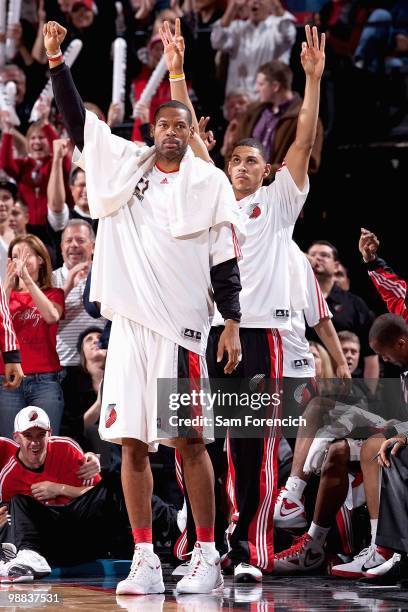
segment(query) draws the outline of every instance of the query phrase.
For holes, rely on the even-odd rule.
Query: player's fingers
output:
[[[306,25],[305,27],[305,31],[307,42],[308,47],[313,47],[313,42],[312,38],[311,29],[309,25]]]
[[[317,27],[315,26],[313,26],[312,30],[312,34],[313,44],[314,48],[319,49],[319,43]]]
[[[224,339],[220,338],[217,351],[217,363],[221,362],[224,356],[225,349],[225,345],[223,340]]]
[[[320,51],[323,53],[325,49],[326,36],[325,33],[323,33],[321,34],[320,45]]]
[[[177,38],[181,36],[180,18],[176,18],[175,23],[175,37]]]
[[[405,445],[404,444],[401,440],[401,442],[397,442],[392,449],[390,454],[392,455],[396,455],[396,454],[401,447]]]

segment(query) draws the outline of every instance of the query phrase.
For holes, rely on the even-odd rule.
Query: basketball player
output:
[[[240,262],[242,289],[240,300],[242,311],[240,335],[243,359],[233,376],[251,379],[259,374],[271,379],[281,379],[283,374],[282,334],[291,330],[290,311],[294,297],[290,282],[290,247],[294,225],[306,199],[309,187],[307,172],[309,160],[316,133],[319,105],[320,82],[324,67],[324,33],[319,41],[317,29],[306,26],[306,42],[302,44],[301,61],[306,77],[304,101],[299,114],[296,136],[273,183],[267,187],[262,187],[263,180],[269,175],[270,170],[261,143],[254,139],[246,139],[236,143],[227,168],[236,198],[246,224],[247,236],[243,249],[243,258]],[[235,566],[234,576],[237,581],[262,580],[262,572],[271,572],[273,565],[273,500],[276,494],[277,455],[279,440],[276,429],[270,427],[262,438],[228,438],[228,451],[230,490],[235,516],[235,527],[231,535],[229,557]],[[207,354],[210,377],[224,376],[215,358],[217,341],[223,331],[222,320],[216,318],[210,334]]]
[[[130,575],[117,586],[117,594],[143,594],[165,592],[160,563],[152,548],[151,513],[152,477],[147,451],[155,449],[158,442],[169,437],[168,432],[160,433],[161,422],[157,412],[158,379],[205,378],[207,373],[204,356],[213,308],[213,296],[226,325],[218,349],[222,358],[225,351],[228,356],[224,371],[230,374],[240,362],[239,324],[240,316],[239,296],[240,280],[237,259],[239,252],[234,228],[241,226],[231,188],[223,172],[194,157],[188,145],[193,135],[191,112],[179,102],[168,102],[158,109],[151,129],[155,147],[147,149],[111,135],[107,126],[84,109],[60,50],[67,31],[54,21],[44,25],[44,41],[50,64],[55,98],[71,138],[82,153],[77,162],[86,172],[88,197],[92,217],[100,217],[93,269],[91,299],[100,302],[102,313],[113,320],[106,366],[100,425],[101,438],[122,443],[122,483],[136,546]],[[183,458],[186,483],[196,525],[197,540],[190,571],[177,585],[178,592],[206,593],[223,585],[219,557],[214,544],[214,505],[212,468],[204,444],[204,436],[181,438],[177,430],[172,441]],[[171,73],[169,78],[182,78]]]

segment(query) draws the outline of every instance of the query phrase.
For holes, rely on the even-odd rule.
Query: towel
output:
[[[153,167],[156,157],[155,147],[140,147],[134,143],[111,134],[109,127],[98,119],[91,111],[86,111],[84,134],[84,146],[82,154],[75,148],[73,162],[85,171],[89,206],[92,218],[103,218],[113,214],[130,201],[137,184],[144,174]],[[220,223],[229,222],[235,226],[238,240],[243,241],[245,234],[245,227],[230,184],[224,173],[209,163],[195,157],[189,146],[180,164],[180,170],[168,206],[170,232],[175,239],[206,230]]]

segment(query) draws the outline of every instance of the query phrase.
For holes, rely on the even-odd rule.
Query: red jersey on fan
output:
[[[59,323],[47,324],[34,303],[31,294],[27,292],[12,291],[10,296],[9,305],[10,313],[16,335],[20,346],[22,366],[25,374],[58,372],[61,368],[56,348],[56,337]],[[65,301],[63,289],[52,288],[43,291],[44,295],[51,301],[59,305],[64,309]],[[4,364],[0,361],[0,374],[4,374]]]
[[[31,469],[22,464],[18,457],[18,447],[0,471],[0,502],[8,502],[13,497],[20,494],[32,497],[31,486],[36,483],[47,481],[79,487],[96,485],[101,479],[100,474],[86,481],[78,479],[77,472],[85,460],[84,453],[78,444],[69,438],[63,437],[51,436],[48,442],[46,457],[44,465],[37,469]],[[70,502],[70,498],[62,496],[43,502],[48,505],[64,505]]]
[[[18,444],[8,438],[0,437],[0,470],[2,469],[11,457],[13,457],[18,449]]]

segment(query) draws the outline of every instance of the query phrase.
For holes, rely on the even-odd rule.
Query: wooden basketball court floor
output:
[[[164,568],[166,593],[162,595],[132,596],[115,596],[115,586],[120,577],[96,578],[88,577],[83,579],[63,578],[46,579],[25,585],[0,586],[0,611],[17,612],[22,609],[62,612],[66,610],[86,612],[101,612],[127,610],[131,612],[215,612],[219,610],[245,610],[252,612],[292,611],[297,612],[366,610],[375,612],[392,611],[408,611],[408,591],[397,587],[376,587],[355,582],[324,576],[265,577],[261,585],[234,584],[232,577],[226,576],[223,590],[213,595],[177,595],[174,590],[177,579],[170,576],[170,566]]]

